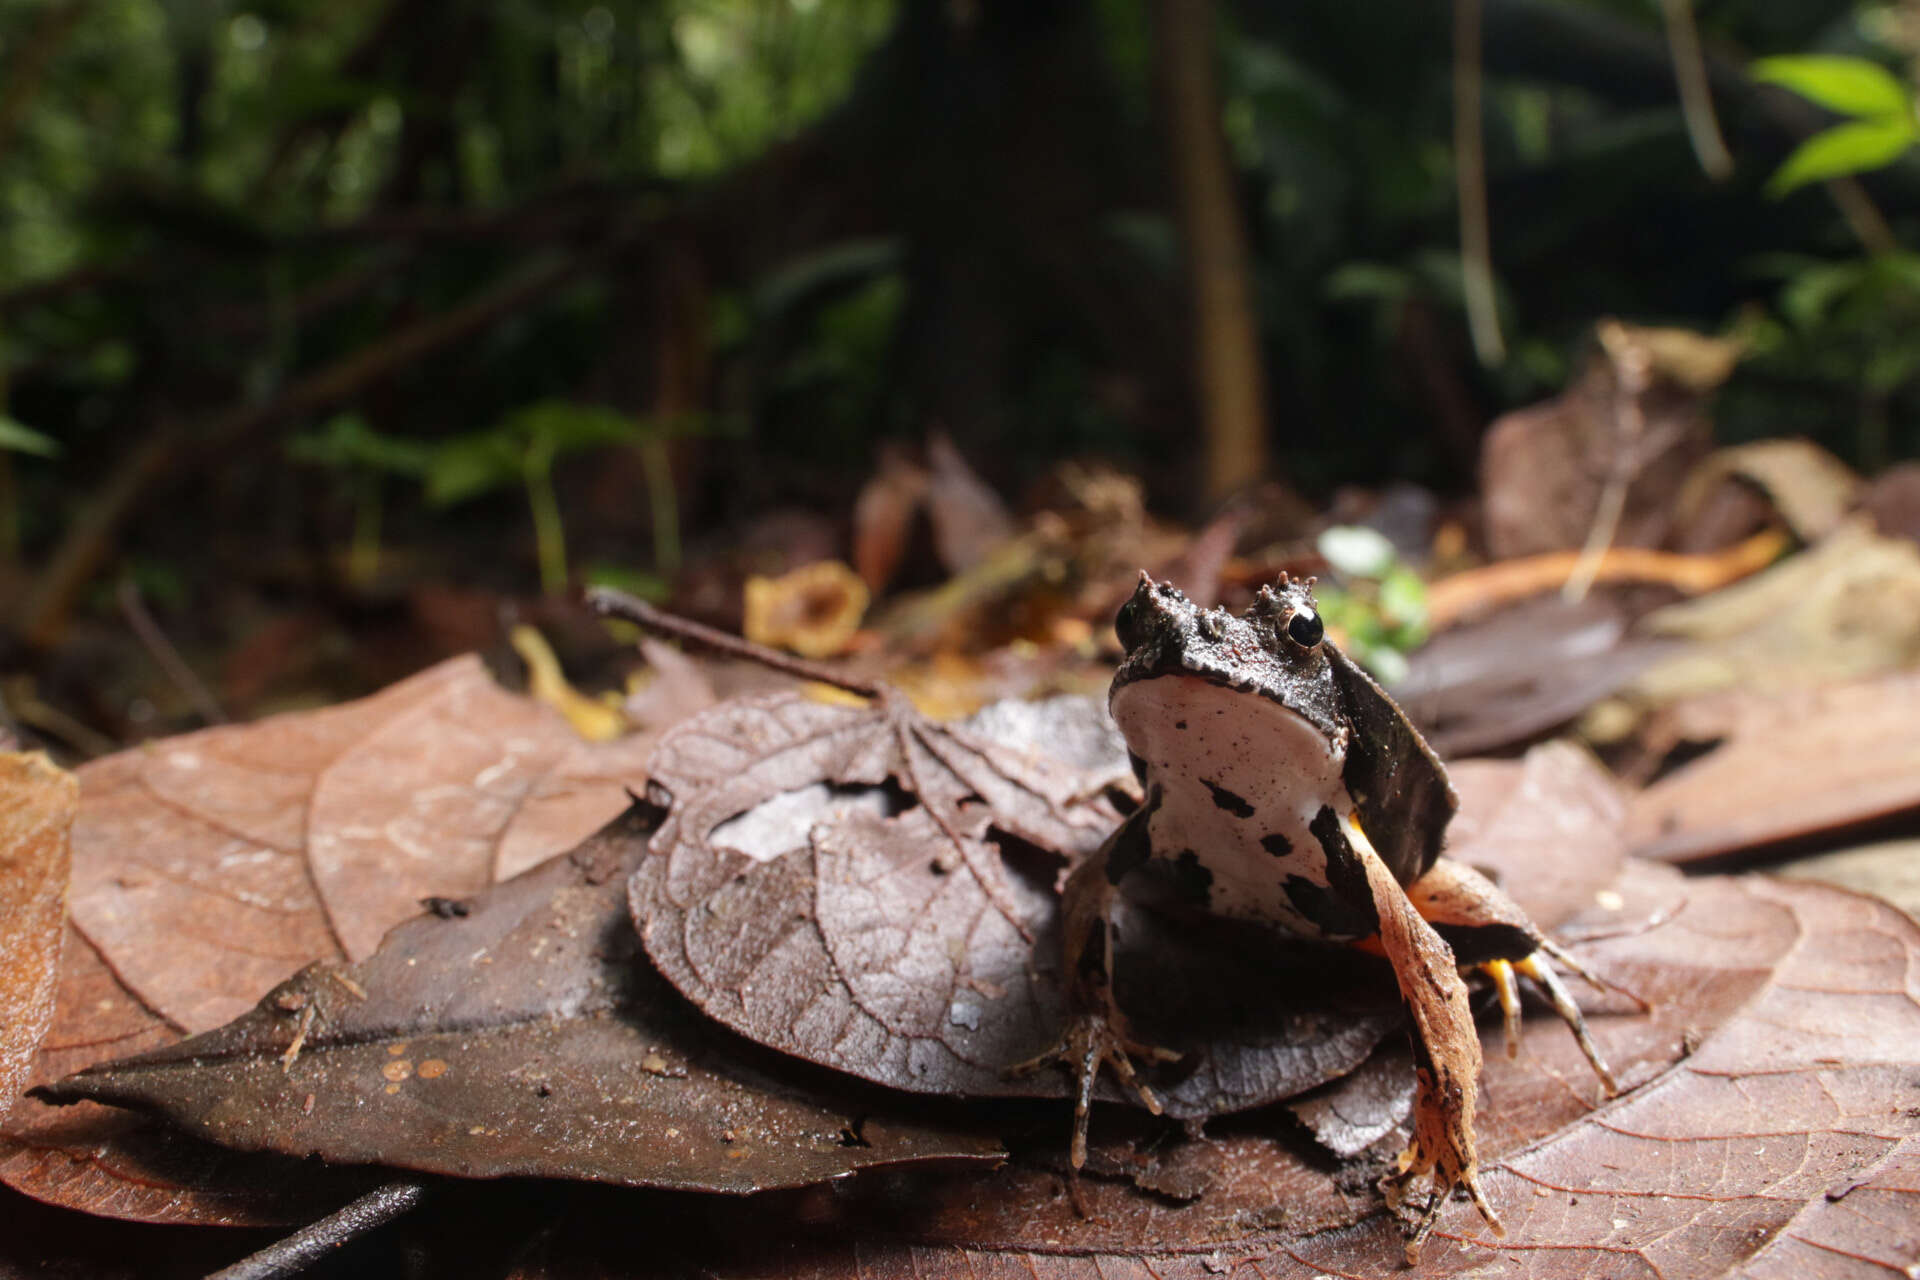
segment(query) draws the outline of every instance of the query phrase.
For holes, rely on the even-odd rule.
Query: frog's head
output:
[[[1153,581],[1143,572],[1136,590],[1119,611],[1115,629],[1127,654],[1113,681],[1110,698],[1131,683],[1171,676],[1191,677],[1283,706],[1311,722],[1330,739],[1345,739],[1345,722],[1320,618],[1312,594],[1313,579],[1293,579],[1283,574],[1275,585],[1263,588],[1244,613],[1237,616],[1222,608],[1201,609],[1170,583]]]

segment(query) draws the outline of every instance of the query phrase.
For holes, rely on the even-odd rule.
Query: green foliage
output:
[[[1755,79],[1785,87],[1836,113],[1853,118],[1804,140],[1769,179],[1768,194],[1779,197],[1808,184],[1875,170],[1894,162],[1920,139],[1911,90],[1882,66],[1864,59],[1834,55],[1792,55],[1757,59],[1750,68]]]
[[[293,460],[343,471],[359,471],[413,477],[425,477],[433,452],[421,441],[376,432],[358,413],[342,413],[331,418],[317,431],[294,437],[288,444],[288,454]]]
[[[1347,651],[1384,683],[1391,685],[1408,674],[1406,655],[1423,644],[1429,633],[1425,585],[1417,574],[1399,562],[1392,544],[1374,529],[1357,526],[1334,526],[1322,532],[1316,547],[1339,576],[1339,581],[1317,587],[1317,596],[1326,625],[1342,634]]]
[[[1870,171],[1889,165],[1916,143],[1916,126],[1911,118],[1903,116],[1851,122],[1832,127],[1806,140],[1785,160],[1768,183],[1769,194],[1778,197],[1811,183]]]
[[[521,485],[528,496],[544,590],[554,594],[566,589],[568,575],[562,518],[551,475],[554,462],[564,455],[617,445],[638,447],[649,482],[649,496],[654,510],[656,559],[668,573],[679,567],[677,503],[663,446],[668,436],[705,431],[706,419],[692,416],[673,421],[636,418],[606,407],[550,399],[517,409],[486,430],[454,437],[435,444],[427,455],[424,471],[427,499],[436,506],[454,505],[503,488]]]
[[[1835,113],[1859,119],[1911,113],[1911,94],[1907,87],[1885,67],[1862,58],[1825,54],[1767,56],[1755,60],[1749,69],[1755,79],[1784,87]]]
[[[454,505],[496,490],[522,485],[531,471],[546,472],[558,456],[588,449],[637,442],[648,429],[638,420],[609,408],[554,400],[526,406],[509,414],[489,429],[440,441],[431,448],[425,470],[427,500],[438,506]]]
[[[59,455],[60,449],[58,442],[48,435],[34,430],[6,415],[0,413],[0,451],[10,451],[49,459]]]

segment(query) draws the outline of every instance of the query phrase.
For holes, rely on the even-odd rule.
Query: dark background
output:
[[[1015,505],[1062,459],[1102,459],[1141,477],[1154,510],[1191,521],[1266,478],[1324,506],[1338,486],[1413,481],[1446,496],[1470,492],[1486,423],[1565,386],[1601,316],[1741,334],[1752,352],[1717,402],[1720,439],[1807,434],[1868,471],[1915,451],[1920,261],[1909,254],[1920,165],[1907,157],[1841,194],[1816,185],[1775,200],[1762,189],[1785,155],[1833,117],[1746,72],[1758,55],[1829,51],[1869,56],[1904,74],[1917,24],[1912,7],[1847,0],[1721,0],[1696,13],[1732,173],[1708,177],[1688,136],[1660,5],[1644,0],[1299,0],[1208,4],[1189,0],[329,0],[0,0],[0,409],[33,434],[0,451],[0,696],[78,754],[196,722],[196,709],[129,637],[128,599],[152,616],[235,715],[356,694],[483,636],[510,604],[591,577],[698,604],[702,575],[842,554],[854,499],[885,446],[915,451],[938,430]],[[1504,350],[1476,352],[1464,305],[1454,103],[1463,83],[1479,93],[1492,273]]]

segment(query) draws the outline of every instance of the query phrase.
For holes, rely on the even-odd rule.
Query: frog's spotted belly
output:
[[[1147,817],[1147,854],[1176,896],[1216,914],[1261,921],[1310,937],[1345,938],[1364,936],[1378,928],[1364,874],[1345,827],[1353,806],[1342,779],[1346,741],[1329,739],[1310,722],[1272,701],[1188,676],[1165,676],[1124,686],[1113,695],[1112,711],[1140,767],[1153,811]]]

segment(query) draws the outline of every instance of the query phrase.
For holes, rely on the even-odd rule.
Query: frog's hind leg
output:
[[[1589,1034],[1582,1012],[1549,962],[1555,961],[1596,987],[1611,986],[1542,934],[1518,905],[1480,872],[1444,856],[1406,890],[1414,908],[1450,944],[1460,965],[1480,968],[1492,978],[1504,1016],[1509,1057],[1516,1056],[1519,1038],[1519,977],[1534,983],[1568,1027],[1609,1097],[1618,1093],[1617,1081]]]
[[[1111,1068],[1121,1084],[1134,1090],[1147,1110],[1158,1116],[1163,1108],[1149,1086],[1138,1076],[1133,1061],[1168,1062],[1182,1057],[1178,1052],[1138,1042],[1113,996],[1113,911],[1118,877],[1129,865],[1130,842],[1144,840],[1145,807],[1120,826],[1099,852],[1079,863],[1062,888],[1064,958],[1069,1014],[1059,1039],[1041,1054],[1005,1069],[1007,1076],[1028,1075],[1050,1066],[1062,1066],[1075,1077],[1075,1109],[1069,1164],[1076,1173],[1085,1164],[1091,1103],[1102,1065]],[[1077,1182],[1072,1189],[1079,1204]]]
[[[1474,1121],[1482,1059],[1480,1043],[1457,962],[1446,942],[1417,910],[1351,814],[1323,840],[1331,856],[1352,854],[1363,869],[1378,921],[1377,941],[1393,968],[1402,999],[1412,1017],[1416,1083],[1413,1143],[1400,1160],[1400,1170],[1385,1186],[1395,1203],[1423,1174],[1431,1177],[1429,1200],[1405,1246],[1409,1264],[1415,1263],[1453,1188],[1464,1189],[1496,1236],[1505,1232],[1479,1186]]]

